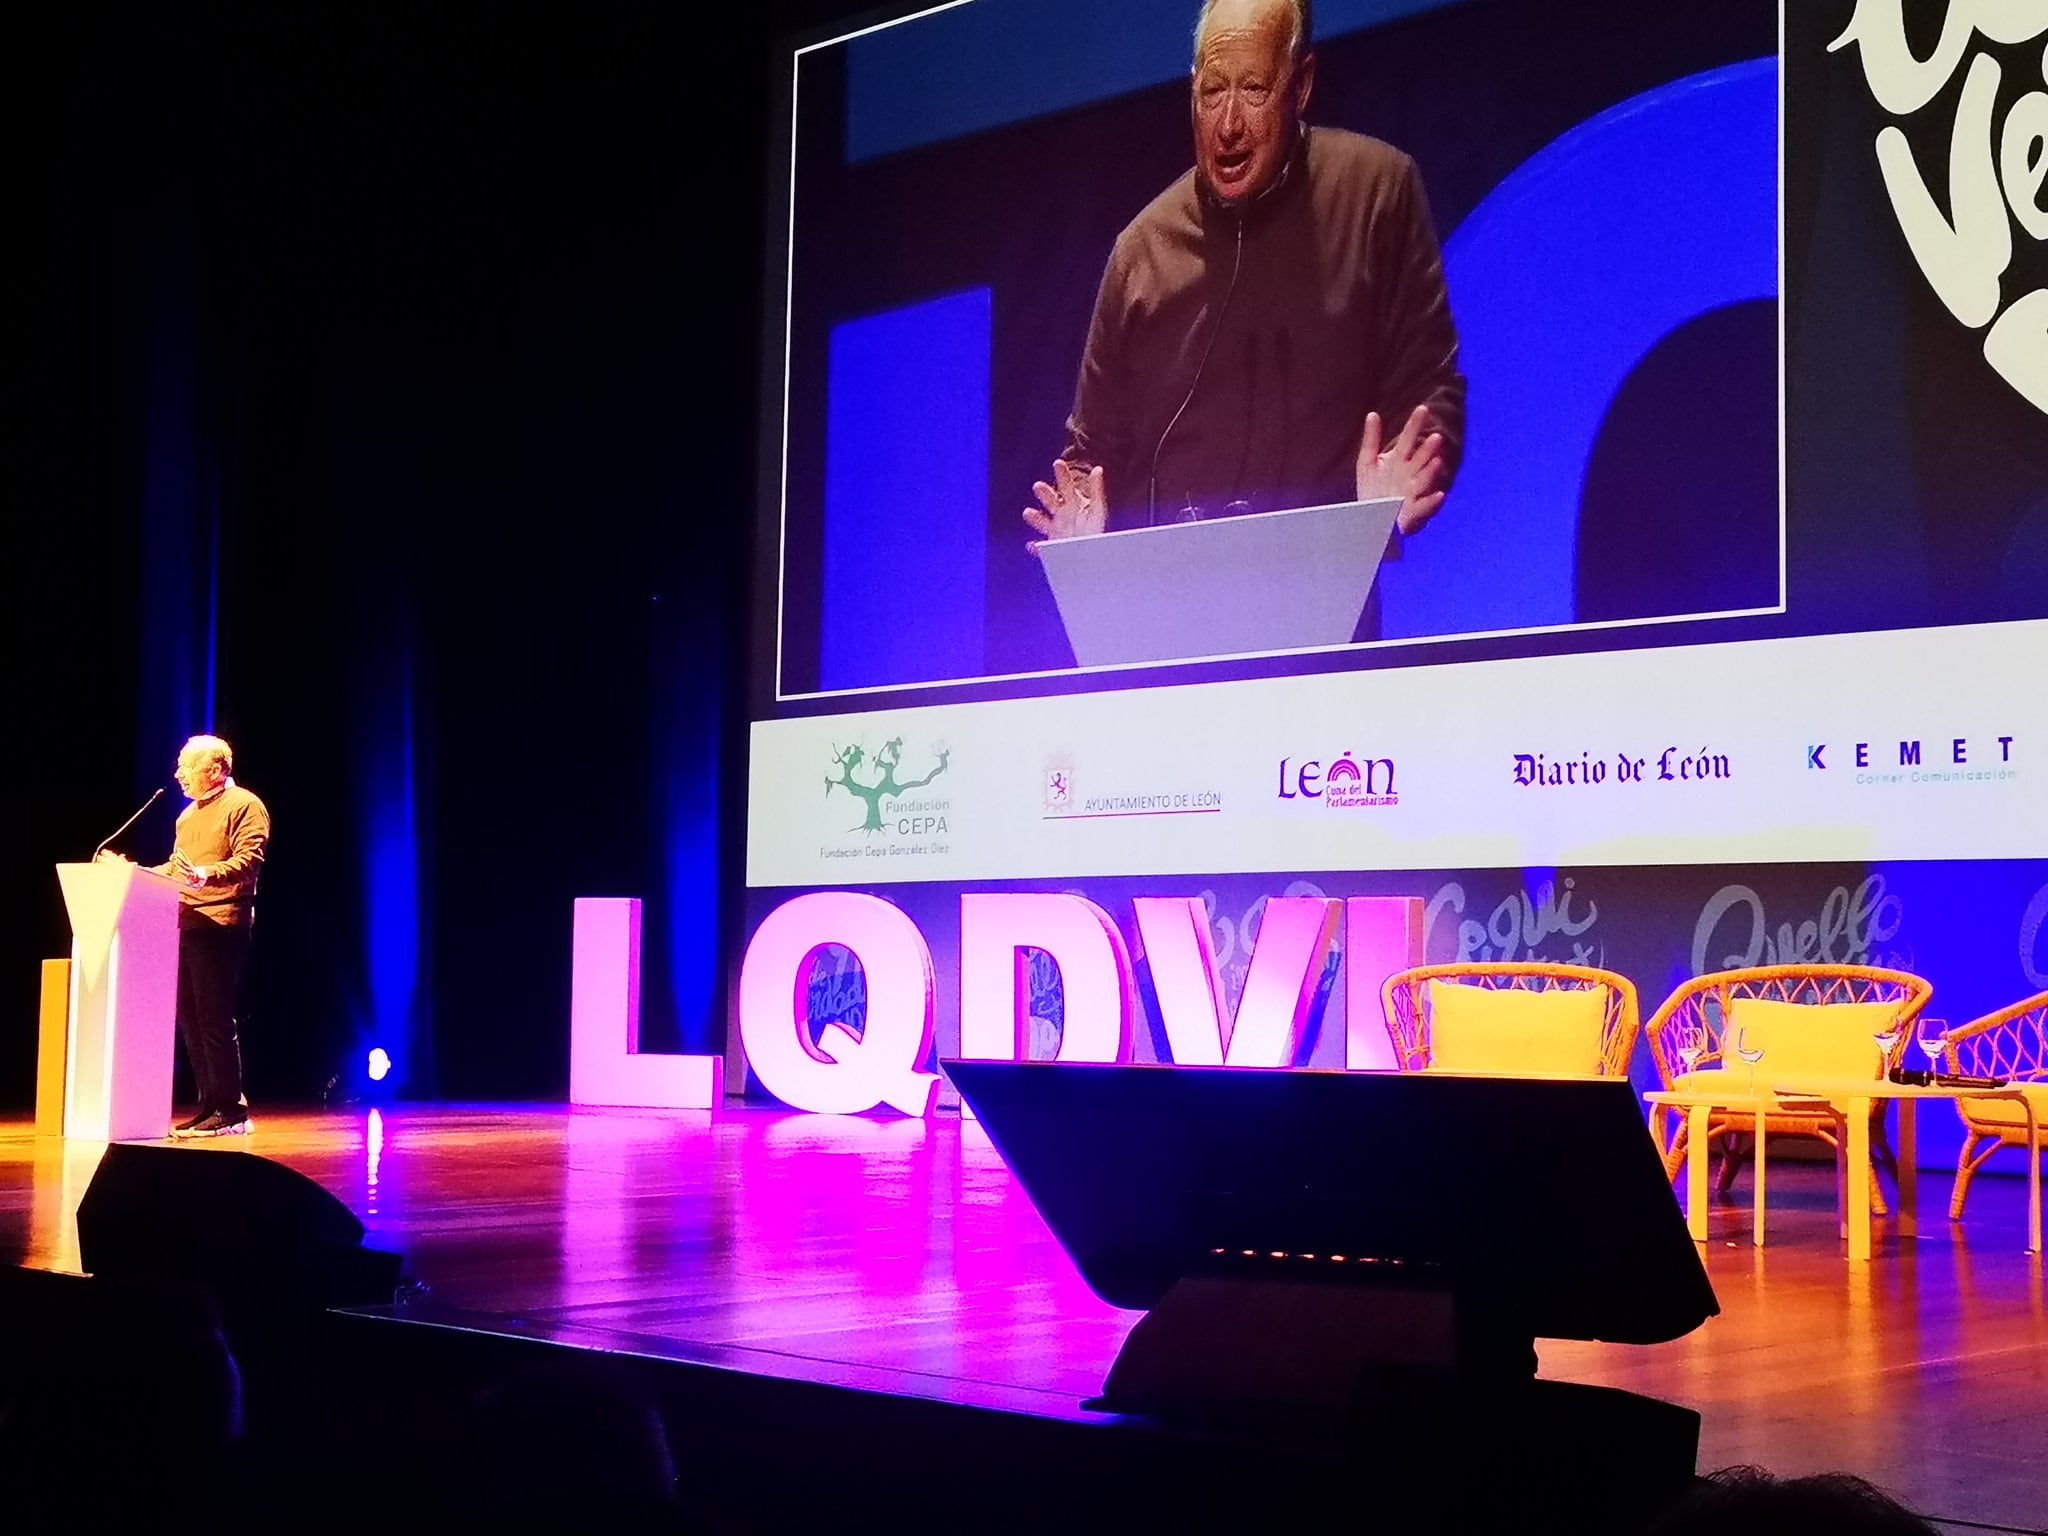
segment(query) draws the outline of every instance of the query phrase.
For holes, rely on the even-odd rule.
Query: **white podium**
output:
[[[1038,552],[1078,666],[1091,667],[1342,646],[1351,641],[1387,549],[1401,504],[1399,497],[1125,529],[1040,543]]]
[[[63,1134],[68,1138],[105,1141],[160,1139],[168,1135],[171,1117],[177,987],[179,886],[175,881],[125,862],[58,864],[57,871],[73,929],[64,1084]]]

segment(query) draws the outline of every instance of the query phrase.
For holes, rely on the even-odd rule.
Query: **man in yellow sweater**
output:
[[[197,1088],[196,1112],[172,1132],[181,1137],[239,1134],[250,1128],[235,1015],[240,981],[250,947],[257,884],[270,833],[270,816],[262,801],[232,779],[233,753],[228,742],[211,734],[192,737],[179,754],[175,778],[191,803],[178,816],[173,855],[154,871],[181,881],[177,1021]]]

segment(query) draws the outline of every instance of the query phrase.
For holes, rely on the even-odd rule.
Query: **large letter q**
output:
[[[917,928],[901,910],[880,898],[853,892],[817,892],[794,898],[771,913],[754,933],[742,965],[739,998],[741,1039],[746,1055],[765,1088],[791,1107],[823,1113],[861,1113],[886,1104],[910,1116],[930,1114],[940,1078],[919,1068],[931,1051],[935,986],[929,952]],[[815,1045],[809,1037],[807,1000],[811,977],[822,949],[834,943],[853,952],[865,973],[867,1010],[860,1037],[837,1022],[825,1024]]]

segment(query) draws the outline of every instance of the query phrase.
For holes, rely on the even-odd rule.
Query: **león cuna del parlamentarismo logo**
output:
[[[834,788],[842,788],[865,804],[865,819],[860,827],[848,830],[872,833],[884,830],[883,804],[927,785],[946,771],[950,752],[942,746],[932,751],[935,765],[922,777],[900,782],[896,774],[902,760],[904,744],[902,737],[893,737],[870,760],[859,743],[833,751],[833,761],[839,775],[824,778],[827,799]],[[864,765],[874,773],[873,782],[862,783],[860,775]]]

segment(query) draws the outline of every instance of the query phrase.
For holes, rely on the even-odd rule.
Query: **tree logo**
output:
[[[870,760],[859,743],[832,752],[838,777],[827,775],[824,781],[828,800],[833,788],[842,788],[865,804],[866,810],[863,826],[850,830],[871,833],[883,830],[882,803],[929,784],[946,771],[950,752],[942,747],[933,750],[936,766],[920,778],[900,782],[896,776],[903,753],[903,738],[893,737]],[[872,783],[863,783],[857,776],[865,763],[877,774]]]

